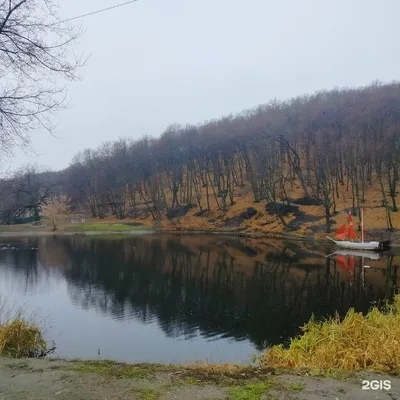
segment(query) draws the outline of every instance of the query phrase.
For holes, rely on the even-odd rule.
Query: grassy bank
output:
[[[0,358],[0,392],[9,400],[28,398],[46,400],[75,398],[89,400],[96,400],[105,398],[109,400],[159,400],[163,399],[198,400],[289,400],[310,398],[320,398],[327,393],[342,398],[345,393],[348,400],[359,399],[362,394],[358,377],[343,375],[339,381],[324,377],[298,376],[280,371],[276,371],[251,367],[227,366],[208,366],[204,365],[188,366],[145,364],[128,365],[107,361],[26,360],[18,361]],[[11,378],[13,383],[9,385]]]
[[[322,370],[356,371],[367,370],[400,375],[400,354],[399,350],[400,338],[400,295],[396,295],[393,304],[384,306],[381,310],[374,306],[365,316],[350,309],[343,320],[337,316],[326,321],[317,321],[312,318],[302,329],[304,334],[293,339],[288,350],[281,345],[268,349],[261,358],[261,366],[265,366],[277,368],[310,368]]]
[[[308,323],[302,327],[303,335],[293,338],[288,348],[278,345],[267,348],[260,358],[258,370],[279,369],[309,369],[321,371],[360,371],[365,370],[400,375],[400,354],[398,350],[400,342],[400,295],[396,295],[392,304],[387,303],[380,308],[374,307],[365,315],[350,309],[342,320],[338,315],[325,321],[316,321],[313,316]],[[27,318],[21,309],[11,311],[6,299],[0,297],[0,355],[17,358],[26,357],[39,357],[45,355],[48,350],[42,329],[32,316]],[[219,373],[223,371],[235,372],[240,367],[227,365],[223,366],[211,366],[207,365],[205,370]],[[113,371],[112,364],[89,364],[85,367],[102,368],[108,372]],[[247,371],[255,371],[251,366]]]
[[[258,216],[254,217],[254,221],[244,220],[239,226],[233,227],[226,226],[222,223],[199,223],[199,219],[190,215],[183,217],[179,223],[169,223],[164,219],[162,224],[155,229],[151,217],[138,219],[128,219],[120,220],[110,217],[100,220],[97,218],[89,218],[86,222],[73,224],[68,221],[61,221],[57,223],[57,229],[54,233],[51,224],[44,219],[41,226],[33,226],[32,224],[8,225],[0,225],[0,236],[37,235],[59,235],[84,234],[88,235],[107,234],[137,234],[154,232],[158,233],[184,235],[214,234],[248,238],[255,239],[281,239],[294,241],[317,242],[328,242],[324,233],[317,230],[313,232],[302,229],[295,231],[287,232],[277,228],[278,225],[272,223],[274,217],[269,217],[269,223],[263,222],[264,218],[260,211]],[[394,245],[398,245],[400,241],[400,234],[397,232],[393,232],[391,237]],[[240,207],[235,213],[244,211]],[[221,217],[215,216],[217,222]],[[262,229],[257,225],[262,224]],[[305,224],[304,229],[309,225]]]
[[[51,226],[43,220],[43,224],[39,226],[34,226],[31,224],[9,225],[0,225],[0,232],[4,237],[8,234],[14,235],[23,234],[31,235],[62,234],[85,233],[124,233],[128,234],[131,233],[150,232],[154,230],[152,226],[131,222],[122,223],[112,222],[87,222],[78,224],[74,224],[64,221],[57,224],[57,230],[53,231]]]
[[[81,224],[75,224],[75,226],[68,226],[66,229],[67,232],[123,232],[144,231],[151,231],[152,229],[151,227],[144,225],[133,226],[128,224],[116,223],[83,223]]]
[[[380,309],[374,308],[365,316],[350,310],[342,321],[338,317],[321,322],[311,319],[303,329],[303,335],[293,339],[289,348],[285,349],[281,346],[274,346],[266,350],[258,364],[245,366],[201,364],[191,365],[127,364],[110,361],[90,361],[50,359],[13,360],[0,357],[0,393],[8,395],[7,399],[19,399],[22,393],[41,399],[50,400],[56,396],[61,399],[82,398],[93,400],[99,398],[145,400],[174,399],[252,400],[275,399],[287,400],[325,397],[353,399],[364,398],[365,393],[361,389],[362,379],[390,380],[392,387],[389,392],[395,396],[400,395],[400,380],[395,376],[400,374],[400,357],[397,353],[400,334],[400,296],[396,296],[394,303]],[[24,322],[22,326],[25,333],[33,331],[39,339],[32,342],[44,346],[42,335],[37,325]],[[2,332],[12,331],[19,322],[14,319],[10,325],[0,325],[0,345]],[[27,346],[19,346],[24,335],[11,335],[14,349]],[[26,357],[29,353],[17,353],[1,350],[0,354],[15,357]],[[30,387],[26,379],[27,374],[32,378]],[[13,385],[8,384],[12,377]],[[40,376],[40,385],[36,384]]]
[[[150,224],[141,224],[134,222],[119,223],[112,221],[107,221],[101,222],[97,221],[91,222],[92,221],[79,224],[73,224],[66,222],[60,223],[57,230],[53,231],[50,225],[34,226],[31,224],[9,225],[0,225],[0,236],[59,235],[85,234],[88,235],[109,235],[120,234],[124,234],[128,235],[133,234],[150,233],[152,232],[161,234],[182,235],[209,235],[211,234],[256,239],[273,239],[299,241],[310,242],[310,241],[327,242],[327,240],[296,234],[273,232],[269,233],[265,232],[243,232],[235,230],[214,229],[198,230],[154,229]]]
[[[171,377],[157,390],[152,389],[153,398],[161,398],[161,392],[189,385],[201,387],[214,386],[225,391],[228,399],[237,400],[244,399],[257,400],[271,391],[288,392],[297,392],[303,390],[306,386],[299,380],[289,379],[289,383],[275,378],[285,371],[273,371],[269,369],[246,366],[228,365],[211,365],[207,364],[191,365],[136,364],[136,365],[123,364],[110,361],[72,361],[64,364],[61,368],[78,372],[82,374],[95,374],[115,379],[149,379],[153,380],[162,375]]]
[[[38,323],[36,316],[34,314],[30,314],[23,308],[10,303],[6,297],[0,295],[0,355],[15,358],[28,358],[43,357],[53,352],[55,348],[54,346],[49,346],[44,337],[44,327]]]

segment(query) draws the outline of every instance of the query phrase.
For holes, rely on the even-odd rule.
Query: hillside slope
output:
[[[40,174],[31,170],[0,183],[0,220],[9,224],[27,213],[37,217],[50,194],[64,194],[70,197],[75,212],[105,221],[112,217],[121,221],[138,220],[165,230],[249,231],[253,233],[286,232],[303,235],[322,236],[344,222],[346,212],[352,211],[356,222],[362,208],[365,212],[366,228],[374,230],[399,229],[399,222],[397,201],[400,182],[400,82],[385,85],[375,84],[367,87],[325,91],[284,101],[275,101],[241,113],[195,125],[171,125],[157,138],[145,137],[139,140],[125,139],[105,143],[98,148],[82,150],[73,160],[68,168],[55,174]]]
[[[237,188],[235,192],[235,204],[226,208],[226,212],[218,208],[213,198],[210,202],[211,210],[199,215],[199,207],[194,204],[190,208],[184,207],[174,207],[175,217],[169,218],[166,212],[161,212],[161,219],[155,223],[151,215],[143,204],[138,203],[139,218],[125,218],[124,222],[136,222],[155,227],[160,230],[169,231],[199,231],[222,232],[238,232],[259,235],[274,233],[289,233],[293,235],[318,238],[323,238],[326,234],[326,225],[324,215],[324,209],[322,205],[301,205],[302,193],[299,187],[289,192],[291,203],[297,210],[286,213],[283,217],[287,225],[286,229],[277,216],[268,212],[267,201],[256,202],[248,184],[241,188]],[[376,182],[366,192],[366,201],[361,205],[364,213],[366,235],[370,234],[375,235],[388,234],[387,225],[386,208],[382,206],[382,194]],[[347,213],[352,210],[353,199],[351,193],[344,187],[340,197],[336,199],[336,213],[332,217],[332,232],[346,221]],[[390,212],[395,236],[400,228],[400,212]],[[122,222],[112,217],[102,219],[90,217],[89,221],[106,222]],[[360,217],[354,216],[353,221],[357,231],[359,227]],[[205,194],[203,193],[200,201],[205,202]]]

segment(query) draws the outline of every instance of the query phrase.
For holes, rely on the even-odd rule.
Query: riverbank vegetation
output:
[[[0,325],[0,354],[7,357],[18,358],[40,357],[47,354],[47,344],[43,337],[40,327],[33,323],[25,320],[22,316],[19,316],[13,320]]]
[[[360,378],[343,377],[339,380],[321,377],[301,376],[281,372],[274,374],[270,371],[260,371],[249,376],[248,368],[238,368],[234,374],[221,371],[219,374],[211,375],[206,370],[193,367],[137,365],[130,373],[130,366],[107,362],[110,367],[106,373],[102,365],[105,362],[91,362],[91,367],[85,370],[85,361],[43,360],[27,360],[19,361],[0,358],[0,390],[11,399],[19,399],[23,391],[36,398],[51,400],[55,397],[66,398],[84,398],[90,400],[96,400],[100,398],[114,399],[119,398],[132,398],[140,400],[179,399],[183,400],[200,399],[252,400],[271,399],[293,400],[295,398],[324,398],[328,394],[333,398],[359,399],[361,395]],[[396,387],[397,379],[391,376],[392,388]],[[119,373],[125,368],[124,374]],[[394,396],[398,392],[393,390]]]
[[[152,226],[126,224],[120,223],[95,223],[87,222],[89,223],[75,224],[74,226],[70,226],[65,230],[69,231],[80,232],[80,231],[85,232],[120,232],[143,231],[148,231],[152,229]]]
[[[29,315],[24,308],[14,306],[4,297],[0,297],[0,356],[16,358],[36,358],[43,357],[55,351],[55,346],[49,347],[44,337],[44,328],[37,321],[35,315]]]
[[[397,356],[400,313],[400,299],[398,295],[393,303],[380,310],[374,308],[364,317],[351,311],[343,320],[333,319],[322,323],[311,320],[306,326],[304,335],[292,341],[290,348],[286,350],[279,346],[275,346],[267,350],[258,365],[226,365],[200,364],[193,365],[125,364],[111,361],[49,360],[32,360],[14,361],[0,357],[1,385],[5,384],[12,374],[14,386],[19,384],[19,376],[24,377],[29,370],[30,376],[40,374],[42,378],[41,391],[44,385],[43,378],[49,387],[53,387],[60,378],[63,383],[75,382],[79,373],[79,392],[88,390],[88,398],[98,398],[97,387],[104,391],[112,381],[113,389],[119,392],[128,390],[140,399],[162,399],[167,393],[179,398],[193,398],[193,393],[199,394],[199,398],[217,398],[259,400],[265,397],[291,399],[294,393],[303,392],[306,397],[314,394],[319,398],[326,392],[341,394],[348,393],[358,393],[356,389],[360,390],[360,379],[371,371],[399,375],[399,356]],[[32,357],[32,342],[36,348],[46,349],[46,345],[41,334],[33,324],[29,326],[14,319],[7,329],[13,332],[13,341],[7,352],[1,350],[0,355],[11,357]],[[392,383],[392,390],[396,383],[396,377],[388,376]],[[0,324],[0,345],[4,326]],[[25,349],[23,354],[14,351]],[[23,335],[18,334],[20,327]]]
[[[394,303],[386,306],[381,310],[375,307],[365,316],[350,309],[342,321],[338,316],[323,322],[312,319],[303,327],[303,335],[293,339],[288,350],[281,345],[269,348],[261,358],[261,365],[276,368],[310,368],[324,371],[331,370],[343,370],[352,371],[369,370],[378,372],[400,374],[400,354],[398,350],[400,334],[400,295],[396,295]]]
[[[41,220],[39,224],[34,225],[30,224],[0,225],[0,234],[9,235],[25,235],[36,234],[40,235],[51,234],[60,234],[64,233],[68,234],[77,233],[98,233],[105,232],[103,234],[124,233],[128,234],[132,232],[150,232],[154,230],[152,226],[134,222],[129,222],[123,223],[119,222],[97,221],[91,221],[80,223],[72,223],[64,219],[64,220],[57,220],[57,228],[54,232],[53,224],[46,220]]]
[[[127,139],[106,143],[95,150],[85,149],[76,156],[66,170],[55,172],[39,172],[30,166],[9,179],[1,181],[1,220],[8,225],[39,214],[50,195],[63,193],[72,199],[73,210],[97,220],[119,221],[125,219],[141,221],[166,230],[246,230],[256,232],[273,232],[292,231],[305,235],[321,235],[345,219],[341,212],[351,211],[358,216],[362,207],[366,210],[367,227],[394,230],[400,223],[397,200],[400,171],[400,84],[395,83],[384,85],[378,83],[362,88],[325,91],[284,101],[274,101],[250,110],[199,125],[182,126],[172,125],[157,139],[148,137],[135,141]]]
[[[393,303],[380,308],[373,307],[365,316],[350,309],[342,320],[339,316],[323,321],[318,321],[313,318],[302,328],[303,334],[293,339],[287,349],[282,345],[275,345],[265,350],[256,366],[219,365],[201,364],[186,367],[184,372],[179,373],[191,378],[197,374],[210,381],[227,381],[241,377],[252,380],[272,371],[300,370],[327,375],[333,371],[340,372],[372,371],[400,375],[400,355],[398,351],[400,332],[400,295],[396,295]],[[49,348],[44,338],[43,329],[31,318],[24,318],[20,310],[11,318],[9,312],[5,313],[3,305],[0,326],[0,355],[14,358],[33,357],[43,357],[55,350]],[[157,372],[179,370],[178,366],[167,366],[152,364],[129,365],[106,361],[86,361],[76,364],[71,364],[76,371],[91,372],[118,377],[144,377]]]

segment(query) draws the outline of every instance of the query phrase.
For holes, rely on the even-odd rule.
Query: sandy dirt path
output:
[[[284,374],[280,375],[268,374],[256,377],[240,373],[236,377],[219,375],[206,374],[183,367],[155,367],[149,366],[120,368],[118,364],[75,363],[58,360],[11,360],[0,357],[0,400],[65,400],[69,399],[78,400],[156,400],[160,399],[201,400],[215,400],[219,399],[240,400],[272,399],[277,400],[315,400],[319,399],[346,400],[386,400],[400,399],[400,379],[392,377],[370,374],[359,375],[348,378],[335,379],[323,377],[308,377]],[[364,379],[391,380],[391,390],[361,390],[361,381]]]

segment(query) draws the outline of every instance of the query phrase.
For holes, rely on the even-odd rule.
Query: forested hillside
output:
[[[66,170],[55,173],[39,173],[30,169],[30,186],[34,180],[37,187],[35,196],[19,188],[28,187],[26,170],[2,183],[1,202],[3,221],[12,222],[14,214],[28,203],[38,210],[50,192],[62,192],[70,196],[76,212],[81,211],[95,218],[135,219],[152,222],[167,229],[249,229],[253,231],[296,231],[313,233],[331,230],[333,224],[344,220],[344,211],[351,211],[358,216],[361,208],[365,208],[367,223],[371,228],[399,228],[397,197],[400,172],[400,83],[376,84],[362,88],[325,91],[284,101],[277,100],[248,111],[199,124],[186,126],[172,125],[158,138],[145,137],[137,141],[127,139],[106,143],[96,150],[85,149],[76,156]]]

